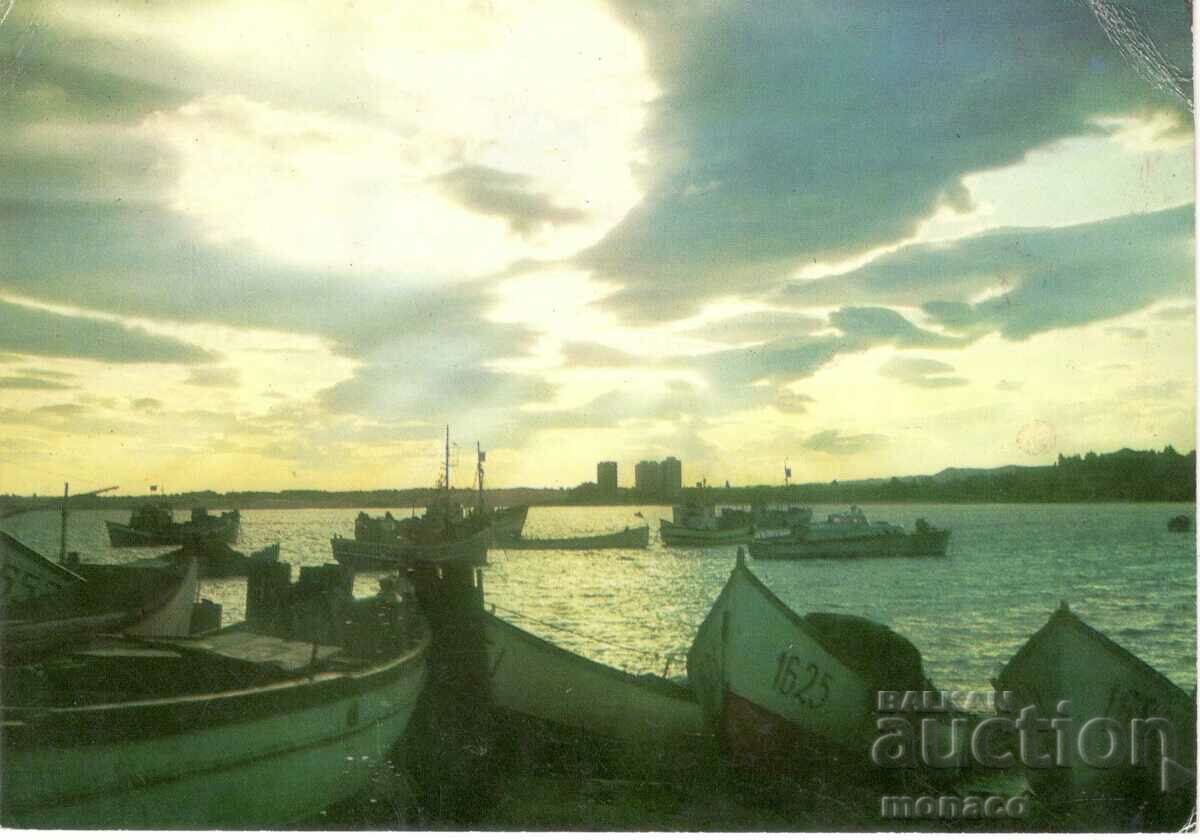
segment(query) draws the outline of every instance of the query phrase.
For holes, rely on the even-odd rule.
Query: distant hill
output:
[[[1010,465],[993,468],[950,467],[930,475],[838,481],[780,486],[711,487],[705,491],[709,500],[717,504],[748,504],[756,501],[802,504],[840,504],[878,502],[1023,502],[1194,501],[1196,493],[1196,453],[1180,454],[1170,447],[1160,452],[1122,449],[1112,453],[1059,456],[1055,464],[1043,466]],[[76,508],[129,509],[151,501],[162,501],[177,509],[204,507],[216,510],[270,508],[376,508],[401,509],[425,506],[437,491],[433,487],[352,491],[293,490],[272,492],[248,491],[221,493],[206,491],[161,496],[104,496],[75,499],[72,504]],[[541,506],[611,504],[646,505],[671,503],[669,498],[640,495],[631,488],[621,488],[616,496],[604,496],[593,482],[573,488],[500,488],[487,491],[487,503],[494,505],[528,504]],[[6,510],[41,503],[54,508],[57,500],[0,495],[0,519]],[[477,495],[470,489],[453,490],[456,499],[464,505],[474,505]]]

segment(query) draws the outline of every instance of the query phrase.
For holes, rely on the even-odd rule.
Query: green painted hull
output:
[[[426,643],[403,658],[364,672],[325,673],[258,689],[76,709],[32,710],[6,709],[3,730],[3,823],[7,826],[54,828],[271,828],[307,819],[360,790],[404,733],[426,679]]]

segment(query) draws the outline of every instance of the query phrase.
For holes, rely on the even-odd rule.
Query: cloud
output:
[[[87,316],[68,316],[33,307],[0,300],[0,349],[28,355],[92,360],[116,363],[190,363],[208,361],[214,358],[213,354],[197,346],[175,339],[150,333],[137,327],[126,326],[114,320]]]
[[[14,377],[0,377],[0,389],[29,390],[68,390],[74,387],[57,380],[26,376],[18,376]]]
[[[1144,340],[1148,335],[1147,329],[1124,326],[1114,326],[1106,328],[1105,332],[1130,340]]]
[[[1110,40],[1087,4],[1028,0],[999,4],[946,4],[931,2],[823,7],[780,0],[748,10],[743,4],[654,4],[625,0],[615,7],[647,40],[651,70],[661,90],[646,135],[656,167],[647,175],[647,197],[604,240],[585,254],[584,263],[626,287],[610,302],[630,318],[664,320],[718,295],[767,293],[800,264],[850,256],[909,237],[938,207],[965,208],[962,176],[1019,163],[1029,150],[1098,131],[1095,118],[1165,109],[1191,119],[1185,101],[1147,83]],[[1138,4],[1138,20],[1161,52],[1190,77],[1191,41],[1185,10],[1165,4]]]
[[[804,448],[833,455],[852,455],[880,448],[885,445],[888,439],[885,435],[877,434],[856,434],[846,435],[836,430],[825,430],[809,436],[801,443]]]
[[[703,337],[729,344],[757,341],[770,341],[806,335],[826,326],[825,321],[807,314],[775,309],[745,313],[705,324],[691,332],[703,334]]]
[[[240,374],[237,369],[226,367],[194,367],[189,372],[184,384],[202,387],[223,388],[236,387],[240,382]]]
[[[809,404],[813,403],[814,399],[807,395],[788,391],[780,390],[776,396],[774,405],[779,411],[790,414],[803,414],[807,412]]]
[[[946,375],[954,372],[955,368],[950,364],[932,359],[903,357],[894,357],[880,368],[880,374],[907,384],[925,388],[940,388],[966,385],[968,380],[962,377]]]
[[[467,207],[483,214],[503,218],[514,233],[524,236],[537,232],[540,227],[577,223],[587,218],[581,209],[559,206],[546,194],[533,190],[533,179],[526,175],[498,170],[490,167],[476,165],[459,167],[441,176],[438,180],[450,194]]]
[[[781,296],[793,305],[819,305],[835,301],[898,305],[917,303],[941,327],[972,339],[993,331],[1015,340],[1047,331],[1105,320],[1142,309],[1159,299],[1193,294],[1193,205],[1162,211],[1061,228],[998,230],[946,243],[907,246],[846,274],[792,286]]]
[[[130,401],[130,407],[137,411],[148,412],[155,412],[160,410],[164,407],[164,403],[160,399],[146,397],[134,399]]]
[[[573,341],[563,344],[564,366],[572,368],[617,368],[645,364],[645,361],[620,349],[606,345],[588,341]]]

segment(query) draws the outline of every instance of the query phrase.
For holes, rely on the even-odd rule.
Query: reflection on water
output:
[[[859,614],[892,626],[919,646],[932,679],[941,688],[985,690],[1002,665],[1063,599],[1081,616],[1190,691],[1195,682],[1195,535],[1167,532],[1166,521],[1187,505],[874,505],[867,515],[911,526],[917,516],[953,530],[948,557],[838,561],[749,561],[753,571],[798,612],[837,611]],[[525,535],[543,537],[606,532],[648,523],[652,533],[650,549],[577,552],[492,551],[485,577],[486,600],[520,614],[513,622],[582,654],[631,670],[682,673],[686,648],[733,565],[735,548],[675,549],[660,545],[657,519],[670,516],[670,508],[592,507],[532,509]],[[244,510],[239,550],[248,551],[279,541],[283,559],[297,566],[332,562],[328,539],[335,533],[352,534],[356,509],[332,510]],[[82,511],[71,514],[70,547],[89,559],[110,562],[159,554],[167,549],[109,549],[103,519],[129,520],[127,511]],[[51,510],[5,520],[3,527],[52,558],[58,551],[58,515]],[[205,581],[202,594],[223,604],[225,622],[240,620],[244,610],[245,580]],[[356,581],[358,595],[373,594],[375,574]],[[835,509],[816,508],[817,519]]]

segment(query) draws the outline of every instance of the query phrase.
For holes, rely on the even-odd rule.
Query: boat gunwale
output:
[[[422,621],[421,637],[401,655],[357,670],[347,671],[325,670],[304,675],[291,676],[263,685],[212,692],[79,706],[0,706],[0,727],[7,735],[27,727],[40,727],[93,715],[176,708],[186,711],[203,704],[218,702],[236,704],[261,697],[280,696],[306,688],[321,694],[332,692],[337,696],[352,693],[362,685],[388,681],[385,677],[391,673],[401,674],[413,665],[423,662],[431,646],[432,632],[427,622]],[[173,650],[197,656],[221,656],[210,651],[174,645],[171,639],[148,637],[135,640],[157,649]],[[202,730],[227,723],[219,714],[212,714],[199,726],[191,725],[185,720],[174,720],[176,727],[166,727],[174,731]],[[252,715],[235,715],[236,720],[260,719],[281,714],[280,708],[267,707]],[[87,743],[99,743],[126,738],[123,733],[110,738],[101,733],[92,732]],[[151,729],[140,733],[146,738],[161,737],[161,732]],[[222,632],[246,628],[245,621],[223,628]],[[310,702],[300,704],[303,709],[325,702],[317,698]],[[60,738],[51,738],[51,742],[60,742]]]
[[[1081,629],[1087,638],[1131,665],[1155,682],[1161,683],[1168,692],[1178,692],[1184,701],[1189,701],[1187,692],[1157,669],[1096,628],[1091,626],[1068,607],[1060,606],[1051,615],[1044,625],[1028,638],[996,676],[994,683],[1008,682],[1013,672],[1022,667],[1026,659],[1033,655],[1032,650],[1061,625]]]
[[[698,701],[691,688],[655,674],[638,675],[583,656],[553,643],[534,634],[485,610],[485,620],[490,620],[501,624],[515,632],[517,636],[548,652],[577,663],[606,676],[614,676],[633,686],[647,689],[655,693],[698,705]]]

